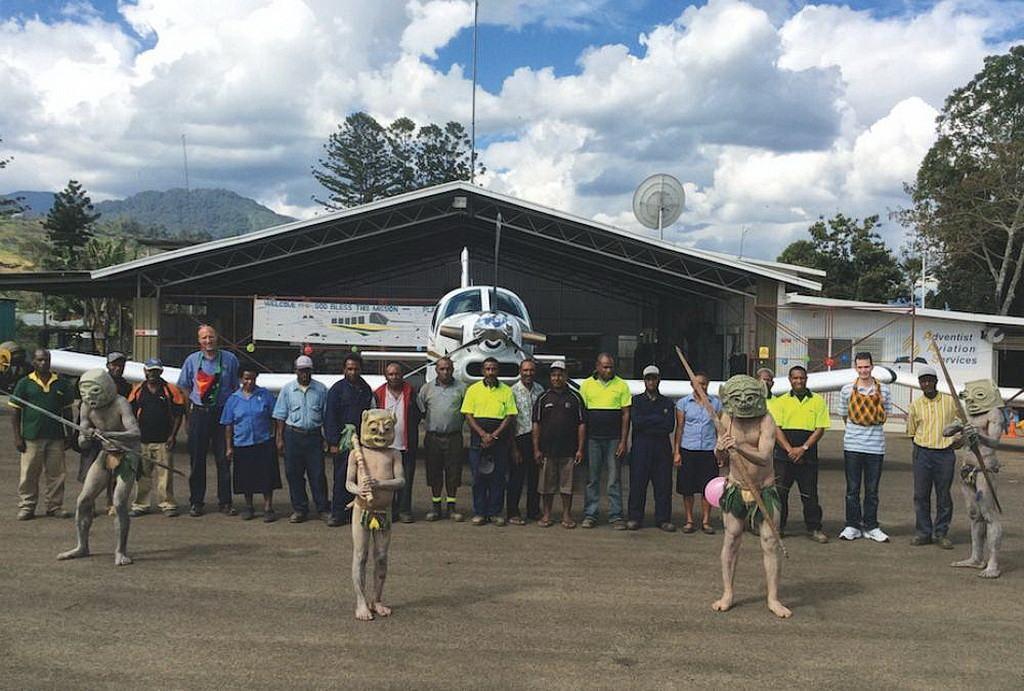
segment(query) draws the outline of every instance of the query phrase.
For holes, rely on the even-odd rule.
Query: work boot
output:
[[[936,542],[941,549],[949,550],[953,549],[953,541],[944,535],[937,538]]]
[[[626,522],[625,529],[629,531],[637,531],[640,527],[640,522],[631,520]],[[618,525],[612,524],[617,529],[618,529]]]
[[[829,542],[829,538],[823,531],[819,530],[815,530],[809,533],[810,539],[821,544],[825,544]]]
[[[611,526],[613,530],[626,530],[627,526],[625,522],[621,519],[617,519],[611,522]]]
[[[434,502],[431,510],[426,513],[423,519],[428,522],[433,522],[438,520],[442,517],[442,513],[441,502]]]
[[[299,524],[305,522],[307,519],[307,514],[302,512],[293,512],[289,518],[289,522],[293,524]]]
[[[463,513],[457,511],[454,503],[449,503],[448,510],[448,518],[455,522],[462,522],[466,519]]]
[[[30,509],[24,509],[19,512],[17,516],[17,520],[22,521],[32,520],[35,516],[34,511]]]
[[[474,515],[470,521],[472,525],[476,526],[480,526],[485,525],[487,521],[486,517],[479,515]]]

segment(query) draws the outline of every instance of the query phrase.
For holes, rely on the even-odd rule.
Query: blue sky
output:
[[[1024,36],[1024,2],[1016,0],[808,3],[779,0],[717,0],[695,3],[648,0],[481,0],[478,131],[487,187],[640,232],[630,210],[631,191],[648,174],[667,171],[685,183],[688,206],[667,237],[683,244],[734,252],[745,227],[749,249],[770,258],[822,214],[886,215],[906,202],[902,190],[935,137],[934,121],[946,95],[978,72],[985,56],[1006,50]],[[0,113],[0,154],[15,159],[0,175],[0,189],[58,189],[75,177],[98,199],[182,185],[181,134],[187,134],[192,185],[226,187],[296,217],[317,213],[312,197],[322,193],[309,175],[326,139],[348,113],[363,109],[384,122],[406,115],[419,122],[469,121],[472,3],[468,0],[243,0],[228,4],[203,0],[147,0],[143,3],[0,0],[0,86],[6,98]],[[895,248],[903,242],[905,230],[890,223],[882,231]]]

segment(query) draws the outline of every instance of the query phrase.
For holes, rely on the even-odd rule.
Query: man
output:
[[[595,528],[598,519],[602,471],[606,471],[609,521],[613,528],[619,530],[625,529],[622,513],[621,478],[620,461],[626,453],[626,441],[630,423],[630,409],[632,398],[627,383],[614,374],[615,360],[609,353],[600,353],[596,360],[594,374],[583,381],[580,387],[580,393],[588,412],[588,443],[587,447],[588,469],[588,479],[586,487],[583,528]]]
[[[328,527],[338,527],[350,522],[352,513],[349,505],[353,496],[346,488],[349,450],[342,450],[342,440],[348,426],[351,433],[357,433],[361,423],[362,413],[374,407],[374,397],[371,388],[361,375],[362,359],[358,353],[352,352],[346,355],[343,365],[343,378],[329,388],[325,409],[324,428],[325,437],[333,462],[333,488],[330,516],[327,521]]]
[[[395,361],[386,365],[385,371],[386,383],[375,390],[374,394],[377,408],[391,412],[395,418],[394,438],[391,448],[401,452],[405,484],[399,491],[396,501],[392,503],[393,518],[403,523],[414,523],[412,507],[412,492],[418,443],[419,408],[415,400],[415,392],[412,386],[404,380],[402,366]]]
[[[641,527],[645,513],[648,483],[653,485],[655,505],[655,522],[662,531],[673,532],[677,529],[671,522],[671,478],[673,458],[672,437],[675,427],[675,405],[671,400],[659,393],[660,371],[656,365],[648,365],[643,371],[645,389],[644,393],[633,396],[631,408],[632,440],[630,455],[630,482],[627,529],[636,530]]]
[[[15,410],[12,417],[15,448],[20,452],[19,505],[18,521],[33,519],[38,500],[40,473],[46,476],[45,503],[47,516],[67,518],[72,515],[63,509],[65,474],[65,451],[70,445],[70,437],[60,422],[29,406],[14,400],[19,399],[65,419],[70,419],[70,409],[74,396],[65,382],[50,370],[50,351],[38,348],[33,355],[33,372],[16,383],[9,405]]]
[[[855,354],[856,381],[841,388],[840,404],[846,426],[844,434],[844,459],[847,485],[845,526],[839,537],[844,540],[853,540],[863,537],[879,542],[888,542],[888,536],[879,526],[877,517],[878,507],[878,489],[885,449],[884,423],[892,409],[889,388],[872,377],[873,360],[869,351]],[[861,491],[862,483],[864,488],[863,508],[861,502]]]
[[[540,502],[538,492],[538,468],[534,456],[532,432],[532,413],[535,402],[544,392],[544,388],[535,381],[536,365],[532,359],[525,359],[520,363],[519,380],[511,386],[516,402],[517,411],[514,442],[512,446],[512,461],[509,468],[506,509],[509,523],[513,525],[526,525],[521,515],[519,506],[524,483],[527,489],[526,514],[528,519],[537,520],[540,515]]]
[[[790,368],[788,376],[791,388],[790,393],[770,399],[768,407],[777,426],[774,459],[777,487],[781,503],[779,531],[784,533],[788,517],[788,498],[791,487],[796,482],[801,496],[806,530],[812,540],[823,544],[829,541],[822,529],[822,511],[818,498],[818,442],[830,425],[828,406],[824,398],[807,389],[807,373],[804,367],[797,365]]]
[[[726,488],[720,500],[725,531],[721,560],[723,581],[723,596],[711,605],[714,611],[727,611],[733,606],[735,570],[745,525],[759,533],[766,579],[768,609],[779,618],[788,618],[793,613],[779,601],[778,590],[780,577],[779,544],[775,532],[763,524],[767,520],[777,520],[778,500],[771,460],[776,437],[776,425],[767,411],[763,382],[745,375],[736,375],[723,384],[719,391],[725,413],[720,418],[721,432],[716,444],[716,450],[723,463],[729,463],[729,473]],[[754,495],[756,491],[770,516],[763,516]]]
[[[127,543],[130,523],[129,510],[130,497],[140,470],[138,442],[140,438],[139,426],[128,401],[117,393],[115,383],[107,370],[96,368],[85,372],[80,379],[81,413],[80,444],[85,446],[93,437],[103,445],[100,454],[90,468],[77,500],[76,521],[77,547],[58,554],[57,559],[64,560],[90,556],[89,540],[95,499],[114,478],[116,484],[113,496],[115,511],[115,543],[114,562],[116,566],[128,565],[134,562],[127,554]]]
[[[115,383],[117,394],[127,399],[131,392],[133,386],[124,378],[124,370],[126,365],[127,359],[126,355],[117,351],[109,352],[106,358],[106,367],[108,372]]]
[[[567,386],[565,361],[557,360],[551,364],[549,374],[550,388],[536,400],[532,413],[533,421],[531,434],[535,461],[540,470],[538,487],[543,507],[539,525],[546,528],[552,525],[551,514],[555,492],[561,494],[562,512],[561,525],[568,530],[577,526],[572,517],[573,485],[574,468],[582,463],[586,432],[586,410],[581,397]]]
[[[484,379],[471,385],[466,392],[461,409],[471,430],[471,444],[469,458],[473,482],[473,503],[474,515],[471,521],[473,525],[479,526],[491,521],[497,526],[503,526],[507,523],[502,515],[510,442],[508,432],[514,424],[518,411],[511,388],[498,380],[499,364],[496,359],[489,357],[481,363]]]
[[[137,486],[137,494],[129,516],[138,517],[150,512],[150,494],[155,472],[157,479],[158,506],[166,517],[175,517],[179,514],[173,491],[173,452],[183,416],[186,402],[184,394],[174,385],[162,380],[163,366],[160,358],[150,358],[144,364],[145,381],[135,386],[129,394],[128,399],[139,426],[142,457],[141,472]]]
[[[450,358],[442,357],[435,362],[436,379],[422,386],[417,396],[418,407],[425,420],[426,431],[424,440],[426,476],[432,495],[432,507],[425,517],[426,521],[436,521],[446,515],[454,521],[461,522],[464,518],[463,514],[457,511],[456,498],[457,491],[461,484],[462,468],[464,452],[462,431],[464,420],[461,408],[466,389],[465,385],[453,379],[453,364]]]
[[[313,362],[309,356],[301,355],[294,362],[296,378],[283,386],[276,401],[274,410],[276,447],[278,455],[283,457],[293,512],[289,520],[296,524],[306,522],[309,511],[309,498],[306,491],[307,479],[316,510],[321,516],[328,515],[328,505],[324,464],[324,445],[323,428],[328,392],[324,384],[312,379]]]
[[[912,458],[914,485],[915,534],[911,541],[914,546],[930,544],[934,541],[943,549],[953,549],[953,544],[948,535],[953,512],[953,504],[950,492],[955,469],[954,437],[943,436],[944,429],[958,421],[956,404],[950,396],[937,391],[937,371],[929,365],[922,365],[917,373],[923,396],[915,398],[910,405],[907,420],[907,434],[913,438]],[[931,494],[934,486],[936,500],[936,515],[933,523],[931,514]]]
[[[207,455],[212,446],[217,472],[217,493],[219,510],[228,515],[238,515],[232,504],[230,465],[226,457],[224,428],[219,422],[227,398],[239,387],[239,361],[233,353],[218,348],[218,334],[212,326],[204,324],[197,329],[199,349],[188,356],[182,366],[177,385],[189,398],[188,425],[188,447],[190,458],[190,516],[198,517],[203,514],[205,504]]]
[[[774,371],[767,367],[761,367],[755,372],[755,377],[766,385],[766,399],[769,401],[773,400],[772,389],[774,385],[774,379],[775,375]],[[772,405],[769,402],[769,412]]]

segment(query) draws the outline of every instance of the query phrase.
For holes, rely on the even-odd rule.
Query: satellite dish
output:
[[[669,174],[655,174],[644,180],[635,191],[633,199],[633,210],[636,218],[643,226],[659,231],[659,237],[663,237],[662,231],[666,226],[670,226],[679,218],[684,207],[685,193],[679,180]]]

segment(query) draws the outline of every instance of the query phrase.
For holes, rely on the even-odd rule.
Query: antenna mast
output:
[[[184,175],[185,190],[186,194],[185,203],[185,217],[181,224],[188,230],[191,226],[191,213],[190,190],[186,139],[186,135],[182,132],[181,139],[183,153]]]
[[[472,84],[471,107],[471,160],[470,183],[475,184],[476,158],[476,128],[475,124],[476,108],[477,64],[477,50],[478,18],[479,0],[474,0],[473,38],[472,57]]]

